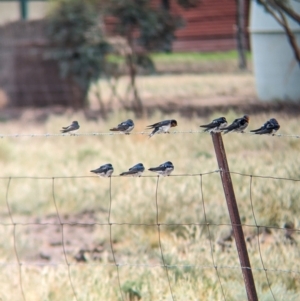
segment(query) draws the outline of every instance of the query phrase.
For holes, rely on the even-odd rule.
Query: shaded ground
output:
[[[250,99],[242,100],[238,97],[216,97],[212,98],[208,98],[204,101],[197,104],[192,102],[189,104],[181,105],[180,103],[172,102],[167,103],[163,105],[154,105],[147,107],[147,112],[152,112],[158,109],[166,113],[174,112],[178,112],[184,116],[189,117],[194,115],[201,116],[206,116],[215,112],[220,112],[225,114],[229,111],[232,110],[238,113],[257,114],[262,112],[266,113],[273,112],[280,112],[289,114],[294,115],[298,115],[300,110],[300,103],[286,102],[262,102],[256,99]]]
[[[262,102],[256,99],[241,99],[238,97],[225,97],[209,97],[200,101],[194,100],[189,100],[188,102],[176,101],[160,103],[154,101],[144,106],[145,116],[149,116],[158,111],[160,111],[166,114],[177,113],[185,117],[190,117],[194,116],[205,117],[215,112],[219,112],[225,114],[229,111],[234,111],[240,114],[253,114],[278,112],[287,114],[293,116],[298,116],[300,111],[300,103],[284,101]],[[7,121],[17,119],[27,120],[39,122],[43,122],[52,115],[61,115],[72,112],[72,109],[56,106],[55,107],[39,108],[8,108],[0,110],[0,121]],[[103,118],[102,112],[99,110],[94,110],[88,108],[84,110],[84,114],[87,119],[93,119],[95,120]],[[113,112],[110,108],[106,113]],[[131,108],[127,106],[126,110],[131,110]]]

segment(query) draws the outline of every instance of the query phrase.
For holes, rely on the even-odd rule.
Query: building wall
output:
[[[28,106],[43,107],[49,105],[55,105],[72,106],[78,109],[83,103],[84,96],[79,86],[69,79],[61,79],[58,65],[56,61],[45,58],[45,51],[50,48],[49,42],[46,37],[46,25],[43,19],[33,21],[19,21],[10,23],[0,27],[0,94],[4,95],[10,106],[18,106],[23,107]]]
[[[176,35],[177,39],[174,43],[174,51],[210,51],[215,50],[219,51],[236,49],[236,0],[202,0],[197,8],[186,10],[177,5],[175,1],[172,2],[171,11],[184,17],[186,23],[185,27],[177,31]],[[249,2],[246,0],[246,8],[245,15],[248,16],[248,12]],[[247,16],[245,24],[245,30],[247,30],[248,18]]]
[[[198,6],[187,10],[179,6],[175,0],[170,0],[171,7],[171,11],[173,14],[180,15],[185,20],[185,26],[176,32],[176,39],[173,44],[173,51],[177,52],[190,51],[223,51],[236,49],[236,0],[200,0]],[[245,0],[245,22],[244,29],[247,34],[249,7],[250,0]],[[113,18],[107,18],[106,23],[109,32],[115,22]],[[153,6],[160,6],[161,0],[153,0]],[[248,34],[246,38],[248,46]]]
[[[173,45],[173,51],[177,52],[184,51],[223,51],[236,49],[236,42],[235,38],[236,30],[236,0],[199,0],[199,7],[186,10],[179,6],[175,0],[170,0],[171,8],[172,13],[182,16],[185,21],[185,27],[176,32],[176,39]],[[0,25],[12,21],[16,21],[20,19],[20,11],[19,2],[17,1],[0,1]],[[45,17],[49,6],[49,1],[32,1],[28,0],[28,19],[33,20]],[[245,0],[245,31],[247,32],[249,8],[249,4],[250,0]],[[108,29],[110,29],[115,21],[111,18],[107,18],[106,23]],[[159,6],[162,0],[152,0],[154,6]],[[248,35],[247,42],[248,44]]]

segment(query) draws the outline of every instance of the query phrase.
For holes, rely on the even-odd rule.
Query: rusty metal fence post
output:
[[[211,133],[214,147],[217,159],[224,192],[231,221],[234,236],[241,266],[248,298],[249,301],[257,301],[258,299],[253,276],[250,263],[246,245],[243,231],[240,218],[237,204],[232,183],[227,160],[224,146],[222,138],[221,133]]]

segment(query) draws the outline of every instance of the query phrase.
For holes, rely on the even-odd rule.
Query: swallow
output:
[[[169,133],[169,129],[172,127],[176,127],[177,125],[177,121],[175,120],[166,120],[147,126],[147,129],[153,129],[153,130],[149,136],[150,139],[154,134],[166,133]]]
[[[153,172],[156,172],[160,175],[165,176],[169,176],[174,169],[172,162],[168,161],[162,164],[157,167],[147,169]]]
[[[94,173],[100,177],[111,177],[112,173],[113,173],[114,169],[112,165],[113,164],[107,163],[109,164],[105,164],[96,169],[89,171]]]
[[[134,122],[130,119],[127,120],[119,124],[118,125],[118,126],[111,129],[109,130],[112,131],[117,131],[127,134],[127,135],[133,130],[134,126]]]
[[[261,135],[263,134],[274,135],[280,128],[280,126],[275,118],[272,118],[265,123],[258,129],[249,131],[251,132],[255,132],[253,133]]]
[[[247,127],[249,123],[249,119],[250,119],[248,115],[244,115],[243,117],[235,119],[232,124],[229,125],[229,126],[222,128],[222,132],[223,130],[225,135],[226,134],[230,132],[237,132],[244,133],[244,131]]]
[[[73,121],[72,124],[66,127],[62,127],[62,130],[60,130],[61,133],[65,133],[74,134],[77,132],[80,127],[78,121]]]
[[[216,119],[215,119],[210,123],[205,125],[201,125],[199,126],[205,128],[204,132],[210,132],[208,133],[215,132],[213,133],[221,132],[221,129],[227,126],[227,121],[225,117],[220,117]]]
[[[143,173],[145,169],[142,163],[139,163],[137,164],[132,167],[126,172],[121,173],[120,176],[129,176],[140,177],[142,173]]]

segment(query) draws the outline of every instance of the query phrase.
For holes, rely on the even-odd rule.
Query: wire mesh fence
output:
[[[107,284],[116,290],[116,298],[122,300],[144,299],[143,291],[131,287],[127,290],[126,285],[131,277],[125,273],[126,268],[135,269],[141,268],[151,270],[159,268],[163,270],[161,281],[166,283],[169,292],[163,292],[172,300],[183,300],[177,289],[180,284],[180,269],[185,274],[190,274],[194,271],[214,270],[215,289],[219,291],[222,300],[232,300],[228,280],[230,274],[241,271],[241,267],[236,259],[231,260],[232,256],[237,256],[232,243],[233,239],[231,222],[219,222],[211,216],[211,206],[206,199],[205,186],[211,181],[215,181],[220,169],[196,174],[175,174],[165,178],[145,175],[140,178],[123,178],[119,176],[98,180],[106,182],[106,208],[98,209],[103,211],[103,218],[98,221],[92,218],[84,220],[82,216],[69,219],[65,209],[61,210],[62,204],[60,198],[61,183],[70,180],[76,185],[92,180],[93,176],[43,177],[2,177],[1,181],[6,183],[5,199],[7,214],[3,213],[1,227],[11,228],[6,235],[12,235],[14,257],[1,263],[1,268],[18,266],[18,286],[23,300],[32,299],[27,295],[28,283],[28,267],[44,268],[64,266],[67,271],[66,280],[62,282],[67,283],[75,300],[82,299],[81,288],[78,284],[78,274],[73,270],[79,267],[79,273],[85,269],[101,267],[114,267],[115,280]],[[277,289],[275,278],[298,281],[300,274],[299,265],[293,261],[297,250],[297,236],[300,232],[298,226],[288,222],[281,226],[261,222],[261,209],[255,195],[255,185],[260,181],[282,182],[293,183],[295,189],[299,192],[298,183],[300,179],[230,172],[233,178],[242,178],[247,184],[247,196],[253,224],[238,224],[245,232],[255,280],[264,282],[272,300],[283,300]],[[114,214],[118,209],[114,204],[113,191],[123,179],[128,186],[134,181],[151,181],[153,194],[144,201],[152,200],[153,209],[151,220],[143,222],[131,221],[130,215],[123,219],[120,214]],[[48,182],[48,200],[52,207],[46,217],[41,214],[34,220],[30,217],[20,213],[21,196],[17,197],[15,192],[18,188],[18,182]],[[175,204],[170,207],[178,220],[168,217],[165,206],[170,201],[166,196],[162,197],[160,193],[164,186],[173,187],[166,184],[174,179],[187,182],[196,180],[198,187],[193,193],[198,204],[198,213],[190,212],[190,221],[180,221],[180,211],[188,210],[190,203],[182,203],[180,207]],[[53,243],[61,252],[63,256],[58,261],[47,258],[47,253],[38,252],[38,259],[24,251],[24,244],[32,239],[48,241],[52,239],[43,229],[55,227],[58,236],[57,241]],[[74,243],[69,242],[78,235],[94,235],[92,229],[98,227],[105,228],[107,233],[100,250],[79,247],[81,238]],[[136,245],[142,232],[151,233],[146,240],[155,240],[152,247],[145,247],[145,241],[140,241],[141,245]],[[294,255],[277,265],[274,258],[281,257],[284,250]],[[102,254],[107,251],[111,257],[107,260],[89,256],[92,252]],[[227,228],[227,234],[217,238],[218,228]],[[151,253],[151,249],[156,251],[156,259],[141,254]],[[177,238],[171,242],[166,232],[170,231]],[[126,237],[127,243],[118,246],[123,239],[119,235]],[[277,239],[271,242],[263,241],[273,236]],[[196,277],[198,282],[203,281],[201,274]],[[141,253],[135,250],[144,247],[145,251]],[[144,300],[151,299],[149,291]],[[205,253],[206,260],[198,259]],[[256,276],[263,272],[265,277]],[[33,209],[29,215],[36,215]],[[83,227],[86,232],[79,232]],[[184,237],[184,244],[179,237]],[[177,261],[171,258],[176,255]],[[239,274],[240,283],[243,277]],[[42,273],[40,269],[35,273]],[[129,197],[134,201],[134,196]]]

